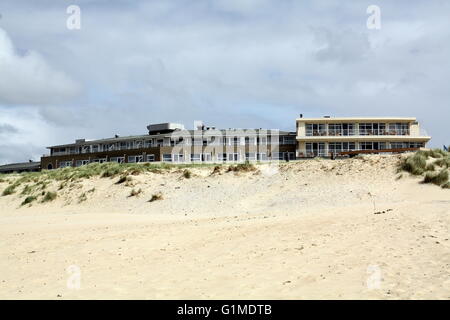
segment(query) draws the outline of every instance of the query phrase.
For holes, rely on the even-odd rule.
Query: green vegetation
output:
[[[11,194],[15,193],[15,188],[19,185],[15,184],[11,184],[13,185],[9,185],[8,187],[3,190],[2,195],[3,196],[11,195]]]
[[[406,171],[414,175],[420,175],[424,173],[427,163],[426,164],[427,157],[419,151],[412,155],[408,157],[401,163],[400,168],[401,170]]]
[[[432,183],[441,186],[444,188],[449,188],[450,153],[439,149],[434,149],[432,150],[420,150],[404,159],[399,166],[399,171],[406,171],[414,175],[424,175],[423,183]]]
[[[87,200],[87,196],[85,192],[84,192],[79,196],[78,201],[79,203],[83,202]]]
[[[440,186],[445,184],[447,183],[449,178],[449,174],[447,169],[443,169],[439,172],[427,172],[424,178],[423,182],[426,183],[432,183]]]
[[[122,183],[131,181],[132,179],[131,177],[124,175],[123,176],[122,175],[116,183],[117,184],[122,184]]]
[[[47,192],[42,200],[43,204],[45,202],[49,202],[55,200],[57,196],[57,193],[55,192]]]
[[[132,197],[137,196],[142,193],[142,189],[137,189],[139,190],[132,189],[130,193],[129,197]]]
[[[35,196],[29,196],[27,197],[26,197],[24,201],[21,204],[21,206],[32,203],[34,201],[37,199]]]
[[[245,163],[241,163],[233,166],[233,165],[228,167],[228,171],[231,172],[246,172],[255,171],[257,170],[255,166],[247,161]]]
[[[151,202],[157,201],[159,200],[163,200],[163,196],[162,193],[158,192],[160,193],[153,194],[150,200],[148,201]]]
[[[185,171],[184,169],[183,176],[184,178],[189,179],[190,179],[192,174],[191,173],[190,171],[186,169]]]

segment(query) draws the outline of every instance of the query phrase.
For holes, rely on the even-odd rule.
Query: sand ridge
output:
[[[258,171],[237,173],[222,171],[212,175],[212,168],[191,169],[191,179],[183,178],[183,170],[173,170],[167,173],[147,173],[134,176],[127,186],[114,184],[118,178],[90,178],[58,191],[58,181],[46,187],[59,193],[53,202],[20,206],[23,199],[18,193],[0,198],[1,259],[0,298],[98,299],[102,298],[189,299],[205,298],[218,299],[302,299],[306,298],[369,299],[450,299],[450,192],[433,185],[420,184],[418,179],[405,174],[399,179],[395,169],[401,156],[373,156],[358,159],[332,160],[313,160],[257,166]],[[79,289],[67,288],[68,267],[75,265],[81,272]],[[163,200],[148,202],[152,195],[160,192]],[[132,189],[141,191],[137,196],[129,197]],[[81,193],[86,193],[86,199],[80,202]],[[1,182],[0,191],[9,184]]]

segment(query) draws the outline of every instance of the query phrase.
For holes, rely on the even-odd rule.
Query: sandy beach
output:
[[[117,178],[89,178],[58,191],[57,181],[46,187],[59,193],[54,201],[21,206],[24,197],[18,193],[0,197],[0,298],[5,299],[450,299],[450,191],[433,185],[419,183],[420,178],[396,174],[396,167],[400,156],[374,155],[356,159],[334,160],[307,160],[276,165],[262,164],[253,172],[228,172],[224,170],[212,174],[212,167],[193,169],[189,180],[177,169],[164,173],[146,173],[134,176],[125,184],[116,184]],[[148,202],[153,194],[162,194],[162,200]],[[80,287],[71,287],[74,271]],[[0,191],[8,187],[8,181],[2,181]],[[132,189],[142,191],[134,196],[129,196]]]

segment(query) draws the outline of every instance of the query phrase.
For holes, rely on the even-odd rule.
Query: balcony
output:
[[[387,129],[374,129],[370,130],[364,129],[331,129],[327,130],[306,130],[306,137],[325,137],[348,136],[410,136],[410,130],[408,129],[391,130]]]

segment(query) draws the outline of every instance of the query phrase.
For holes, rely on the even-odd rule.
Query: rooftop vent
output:
[[[76,142],[74,143],[78,143],[76,144],[80,143],[84,143],[85,141],[85,139],[78,139],[74,141]]]
[[[323,117],[325,118],[332,118],[328,115],[327,115],[325,116]]]
[[[148,131],[149,129],[149,134],[167,133],[172,132],[178,129],[179,130],[184,130],[184,125],[175,123],[161,123],[159,124],[151,124],[147,126]]]

